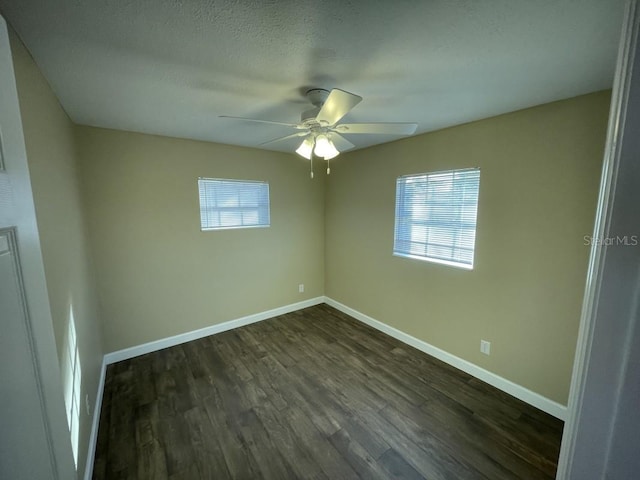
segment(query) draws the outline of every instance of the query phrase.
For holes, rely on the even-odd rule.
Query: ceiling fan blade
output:
[[[339,134],[335,132],[331,132],[329,135],[330,140],[333,142],[338,151],[343,152],[351,149],[356,146],[350,142]]]
[[[277,138],[260,144],[260,146],[263,146],[275,143],[293,138],[304,136],[308,134],[308,132],[298,132],[293,134],[282,137]]]
[[[401,135],[410,135],[415,133],[418,125],[414,123],[357,123],[353,124],[344,124],[338,125],[333,129],[336,131],[343,134],[378,134]]]
[[[327,125],[334,125],[342,118],[353,108],[362,101],[362,97],[339,89],[332,89],[316,118],[317,122],[326,122]]]
[[[295,124],[286,123],[264,120],[255,119],[240,117],[223,115],[218,118],[225,118],[253,122],[285,126],[298,129],[304,128],[305,127]]]

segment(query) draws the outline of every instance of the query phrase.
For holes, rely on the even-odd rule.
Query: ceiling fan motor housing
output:
[[[306,97],[315,108],[304,111],[301,115],[301,122],[308,128],[312,129],[321,125],[315,120],[328,97],[330,92],[326,89],[311,89],[306,92]]]
[[[317,88],[311,89],[306,92],[306,95],[311,104],[319,108],[325,103],[330,93],[328,90]]]

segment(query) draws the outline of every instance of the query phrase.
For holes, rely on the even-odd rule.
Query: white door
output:
[[[60,377],[31,189],[7,28],[4,18],[0,17],[0,478],[9,480],[70,479],[77,478],[73,463],[69,432],[66,422]]]

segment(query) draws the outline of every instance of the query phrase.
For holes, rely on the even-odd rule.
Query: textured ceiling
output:
[[[82,124],[255,147],[266,141],[292,132],[286,128],[218,118],[222,114],[297,123],[301,112],[310,107],[302,93],[311,87],[342,88],[365,98],[344,120],[351,122],[416,122],[420,133],[611,87],[624,0],[395,0],[309,0],[289,1],[267,0],[0,0],[0,11],[19,34],[72,119]],[[344,135],[359,148],[396,139],[388,136]],[[268,147],[291,152],[295,145],[284,142]]]

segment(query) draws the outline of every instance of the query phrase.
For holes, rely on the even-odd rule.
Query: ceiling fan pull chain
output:
[[[312,152],[310,159],[310,178],[312,179],[314,178],[313,167],[313,154]]]
[[[327,159],[327,175],[331,174],[330,173],[330,159]]]

